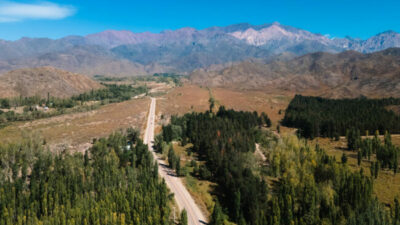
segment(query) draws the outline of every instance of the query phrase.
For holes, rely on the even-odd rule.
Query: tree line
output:
[[[92,110],[98,108],[100,104],[104,104],[124,101],[128,100],[132,97],[140,94],[147,93],[148,89],[146,86],[133,87],[128,85],[113,85],[103,84],[106,88],[95,90],[67,98],[58,98],[48,95],[47,98],[42,98],[38,96],[13,98],[9,99],[0,99],[0,108],[5,109],[10,109],[22,106],[24,107],[22,113],[18,113],[13,110],[4,111],[0,110],[0,127],[6,126],[9,122],[20,121],[27,121],[55,116],[71,112],[79,112]],[[46,111],[40,110],[35,106],[45,106],[52,110]],[[99,104],[84,104],[90,101],[100,101]]]
[[[56,154],[45,149],[40,141],[28,139],[20,143],[0,146],[0,224],[4,225],[19,224],[115,224],[121,225],[126,224],[174,224],[170,219],[170,209],[169,204],[171,196],[163,180],[158,178],[158,168],[147,148],[138,137],[138,133],[130,130],[127,135],[115,133],[106,138],[95,140],[92,147],[83,153],[76,153],[72,154],[65,151]]]
[[[352,99],[329,99],[318,97],[312,97],[296,95],[292,100],[287,108],[283,119],[282,124],[289,127],[294,127],[299,129],[299,134],[306,138],[323,137],[334,137],[338,138],[340,135],[344,136],[348,130],[354,127],[364,134],[367,131],[372,134],[377,130],[382,134],[387,131],[393,134],[400,133],[400,116],[391,111],[386,109],[387,106],[394,105],[400,105],[400,99],[395,98],[375,99],[360,98]]]
[[[128,100],[135,96],[140,94],[145,93],[149,90],[146,86],[142,86],[134,87],[131,85],[126,85],[108,84],[102,83],[106,88],[94,90],[75,96],[71,98],[72,100],[85,102],[86,101],[102,101],[106,100],[111,103],[114,102],[119,102]]]

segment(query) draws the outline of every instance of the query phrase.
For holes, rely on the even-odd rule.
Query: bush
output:
[[[10,107],[10,103],[9,99],[1,99],[0,102],[0,108],[2,108],[9,109]]]

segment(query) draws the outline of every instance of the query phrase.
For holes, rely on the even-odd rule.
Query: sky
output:
[[[16,40],[22,37],[48,37],[53,39],[71,35],[85,35],[111,29],[120,30],[129,30],[135,32],[158,32],[168,29],[178,29],[184,27],[191,27],[202,29],[213,26],[223,26],[247,22],[255,25],[275,22],[334,37],[341,37],[350,36],[364,39],[381,32],[389,30],[400,32],[400,0],[277,0],[273,1],[267,0],[197,0],[75,0],[63,1],[59,0],[41,1],[6,1],[0,0],[0,39],[11,40]]]

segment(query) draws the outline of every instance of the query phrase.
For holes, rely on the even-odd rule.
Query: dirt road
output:
[[[159,166],[159,173],[161,177],[165,179],[166,183],[170,190],[174,193],[175,199],[180,210],[186,209],[188,218],[188,224],[193,225],[206,224],[208,220],[206,218],[201,211],[183,184],[180,178],[176,177],[172,171],[168,167],[166,162],[158,157],[157,156],[152,147],[154,139],[155,112],[156,104],[156,99],[152,97],[149,111],[147,124],[144,136],[144,143],[149,145],[149,151],[151,151],[154,157],[157,161]]]

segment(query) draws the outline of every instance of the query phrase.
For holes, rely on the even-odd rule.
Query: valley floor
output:
[[[29,135],[36,135],[46,140],[48,146],[52,149],[63,149],[68,148],[74,151],[82,151],[92,144],[92,139],[106,136],[115,131],[133,126],[143,132],[146,126],[146,118],[151,101],[147,96],[119,103],[102,106],[98,109],[87,112],[69,114],[27,122],[16,122],[0,130],[0,143],[17,142],[21,137]],[[222,105],[229,109],[263,112],[267,113],[271,119],[273,124],[271,129],[275,131],[278,124],[284,115],[284,111],[294,94],[272,94],[261,91],[242,91],[219,88],[210,89],[188,84],[182,86],[163,90],[164,93],[157,97],[156,120],[155,132],[159,133],[162,125],[168,124],[171,115],[182,115],[188,112],[202,112],[209,109],[209,98],[214,97],[217,106]],[[395,174],[391,171],[382,170],[374,183],[374,193],[380,201],[386,204],[391,204],[396,196],[400,196],[400,174]],[[184,181],[195,200],[200,203],[202,210],[208,215],[211,211],[213,206],[211,193],[213,184],[197,180],[189,175]],[[347,143],[343,137],[338,142],[325,138],[319,138],[309,142],[313,144],[319,143],[329,155],[334,156],[339,161],[343,152],[348,155],[348,166],[355,170],[361,169],[357,164],[357,153],[342,150]],[[364,159],[361,166],[366,174],[370,173],[370,162]],[[400,146],[400,135],[393,135],[393,144]],[[295,129],[280,127],[281,133],[293,133]],[[186,161],[183,165],[190,162]]]

